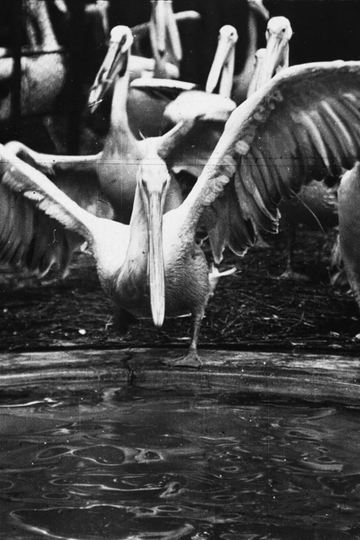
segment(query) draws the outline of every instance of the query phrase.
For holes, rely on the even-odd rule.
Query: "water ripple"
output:
[[[268,404],[220,403],[216,397],[197,400],[192,397],[136,391],[133,396],[128,392],[109,391],[104,400],[98,391],[86,393],[79,398],[70,393],[49,398],[20,398],[13,408],[1,406],[0,415],[0,536],[6,538],[17,537],[67,539],[77,538],[140,539],[229,540],[272,539],[297,540],[323,538],[335,540],[360,538],[360,464],[358,459],[360,444],[360,411],[343,408]]]

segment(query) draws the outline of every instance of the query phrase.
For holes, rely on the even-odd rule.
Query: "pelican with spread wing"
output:
[[[282,71],[235,110],[226,124],[224,132],[191,192],[180,206],[162,215],[164,201],[169,183],[169,173],[157,155],[147,155],[146,168],[139,167],[133,213],[129,226],[94,216],[81,209],[45,177],[18,159],[7,148],[0,147],[0,171],[3,183],[34,203],[38,208],[73,232],[86,238],[94,256],[103,287],[112,296],[119,307],[139,316],[152,316],[155,326],[161,326],[165,317],[191,313],[193,320],[192,337],[187,357],[178,361],[179,365],[198,364],[197,344],[201,323],[211,291],[208,266],[203,252],[195,239],[198,220],[205,215],[215,260],[219,263],[226,245],[237,255],[243,255],[249,247],[255,244],[258,234],[264,231],[276,234],[279,218],[278,203],[312,179],[321,179],[327,174],[339,174],[342,167],[351,168],[360,156],[360,62],[336,62],[304,64]]]
[[[279,279],[307,280],[308,277],[295,271],[294,266],[294,249],[297,227],[301,223],[316,230],[320,229],[325,230],[338,225],[337,193],[335,188],[327,186],[326,182],[313,181],[301,187],[296,197],[282,201],[279,207],[281,215],[280,228],[284,231],[287,242],[287,264],[285,272],[281,275]],[[252,81],[249,86],[248,95],[250,95],[263,85],[276,73],[283,69],[289,67],[289,43],[292,36],[292,31],[290,21],[282,15],[269,20],[266,33],[267,47],[257,52],[257,61]]]

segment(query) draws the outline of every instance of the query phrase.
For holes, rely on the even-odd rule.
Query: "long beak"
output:
[[[262,71],[263,69],[263,64],[265,60],[266,56],[266,48],[262,48],[258,49],[255,55],[255,66],[254,70],[247,92],[247,97],[251,96],[256,90],[260,88]]]
[[[150,285],[150,300],[152,316],[155,326],[160,328],[163,324],[165,316],[165,272],[163,248],[163,235],[162,224],[163,218],[161,200],[161,196],[158,192],[150,194],[149,207],[149,263]]]
[[[159,55],[160,57],[164,57],[166,50],[166,3],[162,0],[157,1],[153,0],[153,4],[149,30],[150,30],[150,36],[151,44],[154,55]]]
[[[172,64],[177,70],[175,74],[177,79],[179,75],[178,69],[182,58],[182,48],[179,33],[175,16],[173,12],[171,0],[153,0],[153,7],[149,27],[150,37],[153,54],[156,61],[156,76],[162,78],[171,76],[167,72],[166,64]]]
[[[165,2],[166,6],[166,24],[168,39],[168,48],[170,60],[178,65],[182,59],[182,49],[181,42],[176,19],[173,10],[171,2]]]
[[[112,83],[112,77],[114,69],[114,66],[118,57],[119,49],[119,43],[111,42],[105,58],[100,68],[93,84],[90,90],[88,101],[88,104],[91,108],[92,113],[102,101],[106,92]]]
[[[104,60],[98,72],[94,82],[90,90],[88,101],[89,106],[93,112],[103,99],[105,94],[114,81],[116,74],[126,72],[129,54],[128,52],[132,43],[133,39],[127,28],[125,33],[124,27],[119,26],[112,29],[109,48]]]
[[[261,63],[261,68],[259,76],[257,89],[261,88],[266,83],[275,75],[276,71],[279,66],[286,67],[288,66],[288,57],[289,47],[287,42],[285,42],[275,35],[273,33],[269,38],[267,43],[265,56]]]
[[[230,97],[232,85],[233,85],[234,63],[235,58],[234,43],[228,40],[222,39],[220,37],[218,45],[210,71],[207,79],[205,91],[210,93],[214,92],[220,81],[220,93],[226,97]]]

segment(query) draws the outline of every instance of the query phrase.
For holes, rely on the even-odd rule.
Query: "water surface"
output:
[[[187,540],[218,539],[231,540],[360,539],[360,410],[343,407],[292,403],[243,402],[236,396],[201,396],[133,389],[117,390],[111,389],[96,391],[42,395],[3,395],[0,401],[0,537],[15,539],[142,539],[147,540],[182,539]]]

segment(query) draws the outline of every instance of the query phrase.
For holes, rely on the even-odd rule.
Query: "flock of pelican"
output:
[[[89,92],[89,105],[94,112],[109,94],[111,101],[110,126],[101,152],[92,156],[68,156],[41,154],[15,140],[0,147],[0,260],[23,266],[43,276],[55,262],[65,271],[73,250],[85,241],[93,256],[102,288],[113,299],[118,323],[123,324],[129,313],[137,317],[151,317],[156,327],[162,327],[165,317],[192,315],[192,336],[187,356],[176,361],[177,365],[199,365],[197,342],[206,306],[222,273],[216,268],[210,271],[204,252],[196,239],[199,222],[206,228],[215,263],[220,264],[226,246],[241,257],[264,233],[277,233],[280,219],[279,205],[312,183],[328,176],[340,176],[348,170],[340,184],[339,197],[340,241],[346,272],[360,306],[360,255],[352,229],[360,228],[358,213],[360,160],[360,61],[317,62],[289,67],[288,45],[292,32],[289,21],[283,17],[269,19],[266,48],[256,54],[251,50],[253,68],[244,97],[238,102],[234,93],[233,52],[237,37],[235,28],[227,27],[220,31],[218,49],[204,89],[166,79],[153,78],[149,88],[175,88],[175,97],[162,104],[161,133],[154,137],[140,138],[131,130],[128,104],[132,87],[141,88],[131,78],[133,34],[128,27],[118,26],[112,29],[108,52]],[[152,47],[157,50],[162,76],[170,76],[165,64],[181,61],[181,50],[169,1],[156,0],[154,20],[160,18],[166,33],[152,31]],[[191,179],[188,191],[182,184],[183,175]]]

